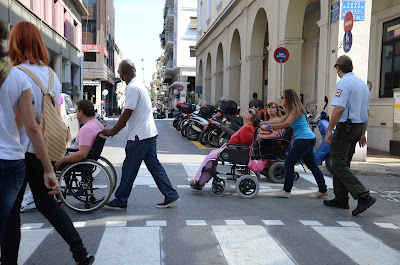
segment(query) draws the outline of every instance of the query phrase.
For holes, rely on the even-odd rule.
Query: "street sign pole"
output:
[[[283,64],[281,59],[280,64],[280,93],[279,97],[282,95],[283,91]]]

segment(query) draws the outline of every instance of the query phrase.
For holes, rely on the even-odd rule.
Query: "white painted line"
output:
[[[374,194],[378,193],[376,191],[370,190],[369,191],[370,193]]]
[[[149,184],[149,188],[155,188],[159,187],[155,184],[151,184],[150,186]]]
[[[303,225],[310,226],[323,226],[320,222],[313,220],[299,220],[299,223],[300,221]]]
[[[311,227],[315,230],[331,243],[344,253],[356,263],[359,264],[399,264],[400,256],[399,252],[387,246],[380,240],[363,231],[361,228],[355,227]]]
[[[86,222],[73,222],[74,227],[76,228],[80,228],[85,226]]]
[[[260,184],[260,189],[272,189],[272,187],[271,186],[261,185]]]
[[[308,189],[313,190],[319,191],[317,190],[319,190],[318,187],[308,187]]]
[[[295,166],[297,167],[295,168],[300,170],[295,170],[299,173],[300,177],[316,185],[316,182],[314,177],[312,173],[307,168],[306,171],[308,172],[304,172],[304,170],[300,167]],[[333,189],[333,179],[329,177],[324,176],[325,182],[327,186],[328,189]]]
[[[382,228],[397,229],[399,229],[399,227],[393,224],[389,223],[384,223],[374,222],[374,224],[375,224]]]
[[[201,165],[201,163],[182,163],[182,165],[184,168],[189,178],[194,178]]]
[[[146,226],[149,227],[156,227],[167,226],[167,221],[163,220],[149,220],[151,221],[146,221]]]
[[[242,220],[225,220],[225,223],[228,225],[246,225],[246,223]]]
[[[344,227],[361,227],[360,225],[354,222],[350,221],[337,221],[337,223]]]
[[[26,230],[39,229],[45,224],[43,223],[26,223],[28,224],[24,224],[21,226],[21,230]]]
[[[180,188],[190,189],[191,187],[188,185],[177,185],[177,188],[181,189]]]
[[[281,221],[279,220],[261,220],[263,221],[265,225],[276,226],[286,225]]]
[[[18,264],[24,264],[48,235],[50,234],[53,229],[40,229],[36,230],[22,230],[21,233],[21,241],[19,249],[20,249],[18,257]]]
[[[94,265],[108,265],[112,264],[129,265],[136,264],[157,265],[161,265],[161,256],[160,227],[116,227],[114,228],[106,228],[104,232],[97,251]]]
[[[127,225],[127,221],[107,221],[105,226],[108,227],[125,227]]]
[[[270,234],[261,226],[212,226],[215,235],[228,265],[233,265],[252,264],[263,265],[272,264],[287,265],[291,265],[295,264],[285,251],[280,246]]]
[[[203,220],[186,220],[186,224],[189,226],[205,226],[207,225],[205,221]]]

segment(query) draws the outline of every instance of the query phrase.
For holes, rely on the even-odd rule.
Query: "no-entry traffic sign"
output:
[[[286,48],[282,47],[279,47],[275,50],[274,55],[275,60],[279,63],[285,63],[289,58],[289,52]]]
[[[177,88],[179,91],[183,91],[184,87],[181,85],[180,84]]]
[[[350,31],[352,30],[354,22],[354,18],[352,13],[350,10],[346,15],[344,21],[344,30],[345,32]]]

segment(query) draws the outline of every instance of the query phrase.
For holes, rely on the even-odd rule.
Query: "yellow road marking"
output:
[[[213,148],[213,147],[211,148],[203,146],[202,144],[197,141],[189,141],[191,142],[200,149],[207,149],[214,150],[218,148]],[[177,132],[180,133],[174,126],[169,125],[169,127],[170,127]]]

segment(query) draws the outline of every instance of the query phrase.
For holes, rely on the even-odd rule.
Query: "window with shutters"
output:
[[[190,17],[190,29],[197,29],[197,17]]]

